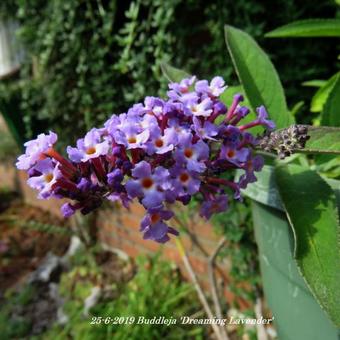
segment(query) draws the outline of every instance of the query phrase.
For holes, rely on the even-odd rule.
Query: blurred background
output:
[[[139,211],[134,211],[134,217],[124,215],[117,207],[107,207],[91,218],[77,217],[68,222],[60,218],[57,202],[41,203],[25,185],[25,178],[16,172],[13,163],[21,150],[23,142],[42,132],[52,130],[58,132],[60,152],[67,144],[72,144],[93,126],[99,127],[111,114],[125,112],[130,105],[140,101],[147,95],[165,95],[168,81],[162,74],[161,63],[166,62],[201,78],[209,78],[221,74],[229,85],[239,85],[224,42],[224,24],[233,25],[251,34],[270,56],[277,69],[286,92],[290,109],[298,106],[298,121],[310,124],[318,116],[317,112],[311,113],[309,102],[316,88],[301,85],[304,81],[329,78],[338,68],[337,53],[340,44],[334,39],[277,40],[264,38],[264,33],[298,19],[339,17],[339,5],[334,1],[315,1],[280,0],[269,1],[137,0],[129,1],[107,0],[31,0],[2,0],[0,4],[0,308],[0,329],[3,339],[21,338],[64,339],[116,339],[189,338],[205,339],[212,336],[208,326],[178,326],[171,328],[164,326],[123,327],[91,324],[91,316],[171,316],[194,315],[204,318],[204,313],[191,286],[179,270],[180,262],[171,246],[154,247],[142,241],[138,233]],[[260,301],[263,314],[270,317],[270,312],[261,298],[262,292],[248,201],[243,206],[232,206],[229,212],[218,216],[208,225],[196,216],[195,202],[179,215],[182,223],[194,224],[205,240],[187,237],[190,256],[201,281],[208,284],[206,269],[209,256],[214,250],[220,238],[226,238],[227,244],[218,255],[220,270],[218,282],[224,315],[255,315],[255,306]],[[257,339],[257,332],[254,327],[229,327],[233,339]],[[268,336],[275,339],[275,329],[268,327]],[[129,227],[136,229],[135,233],[126,231]]]

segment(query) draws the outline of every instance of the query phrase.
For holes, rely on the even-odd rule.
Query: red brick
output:
[[[200,238],[209,240],[215,242],[213,241],[218,241],[220,237],[216,234],[211,224],[203,220],[198,220],[197,223],[193,224],[189,227],[191,232],[197,235],[199,235]]]
[[[178,252],[177,249],[170,247],[165,247],[163,251],[163,258],[166,259],[171,260],[177,263],[178,264],[180,264],[182,261],[181,257]]]
[[[130,206],[130,209],[128,211],[137,218],[140,218],[144,216],[145,214],[145,210],[143,206],[137,202],[133,202]]]
[[[123,225],[130,228],[134,229],[139,230],[140,226],[140,219],[135,217],[134,215],[129,215],[126,213],[120,215],[120,220],[119,222]]]
[[[195,272],[195,273],[207,275],[208,269],[207,261],[205,261],[195,256],[190,256],[189,254],[189,259],[190,263],[193,268]]]
[[[141,252],[138,248],[131,245],[126,242],[124,242],[121,249],[125,252],[130,256],[132,257],[136,257],[141,254]]]

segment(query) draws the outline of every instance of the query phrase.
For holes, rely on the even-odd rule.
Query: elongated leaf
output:
[[[338,78],[340,73],[337,73],[330,78],[330,79],[325,82],[325,84],[320,87],[313,97],[311,102],[311,106],[310,108],[311,112],[320,112],[322,111],[324,106]]]
[[[294,22],[287,25],[282,26],[270,32],[264,36],[272,38],[287,37],[340,37],[340,19],[308,19]]]
[[[299,151],[306,153],[313,153],[320,154],[318,153],[329,154],[340,154],[340,128],[333,127],[329,127],[321,126],[323,127],[318,127],[308,126],[308,134],[311,138],[308,140],[304,149]]]
[[[276,183],[274,171],[276,167],[269,165],[265,165],[260,172],[256,173],[257,181],[248,185],[246,189],[241,190],[242,194],[260,203],[274,208],[279,210],[284,211],[283,204],[279,195],[278,188]],[[338,206],[340,209],[340,181],[329,178],[326,178],[326,183],[330,186],[337,196]],[[235,179],[239,180],[239,177],[243,174],[243,170],[237,170]]]
[[[166,63],[162,63],[161,66],[162,71],[166,78],[171,82],[178,82],[185,78],[189,77],[190,75],[186,72],[180,69],[174,67]]]
[[[309,153],[322,154],[322,153],[329,154],[340,154],[340,128],[323,126],[319,127],[315,126],[311,126],[305,125],[308,129],[308,134],[310,138],[306,143],[305,147],[302,149],[294,149],[295,152],[305,153]],[[281,129],[276,131],[279,132],[284,129]]]
[[[338,73],[335,78],[334,83],[330,91],[326,101],[324,105],[321,120],[322,125],[332,126],[336,126],[336,127],[340,126],[340,73]]]
[[[16,142],[21,151],[22,150],[25,137],[26,133],[26,129],[20,109],[21,95],[19,89],[12,89],[7,99],[1,92],[0,103],[0,115],[2,115],[6,123],[13,138]]]
[[[340,291],[339,287],[340,277],[340,256],[338,214],[335,194],[329,186],[317,173],[305,168],[295,165],[277,167],[275,173],[280,195],[286,210],[287,216],[292,227],[295,240],[295,257],[299,268],[307,284],[315,297],[334,323],[340,328]]]
[[[226,90],[221,94],[220,99],[223,103],[229,107],[231,104],[233,100],[233,96],[237,94],[243,94],[244,92],[242,85],[237,85],[233,86],[228,86]],[[245,98],[245,101],[241,104],[246,106],[249,105],[247,98]]]
[[[240,30],[230,26],[225,26],[225,35],[227,46],[239,79],[244,89],[248,99],[253,109],[261,105],[265,105],[269,113],[271,119],[275,121],[277,128],[287,127],[294,122],[294,118],[289,112],[286,102],[283,89],[277,73],[273,65],[268,57],[251,36]]]
[[[325,80],[308,80],[310,81],[306,81],[301,84],[302,86],[311,87],[318,87],[318,88],[323,86],[327,83],[326,82]]]
[[[304,101],[300,101],[298,102],[292,107],[291,112],[292,115],[295,116],[300,112],[303,107],[305,103]]]

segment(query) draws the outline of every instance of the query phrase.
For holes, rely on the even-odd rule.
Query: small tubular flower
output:
[[[28,141],[24,144],[25,148],[25,154],[19,156],[16,165],[17,168],[21,170],[27,170],[36,164],[36,162],[44,157],[44,152],[53,146],[57,141],[57,135],[53,132],[50,131],[48,135],[44,134],[39,134],[35,140]]]
[[[68,158],[63,157],[53,148],[58,136],[52,132],[41,134],[36,139],[25,143],[25,153],[19,157],[16,164],[18,168],[27,172],[29,185],[39,192],[38,197],[44,199],[51,197],[69,199],[60,209],[65,217],[70,217],[77,211],[87,214],[100,207],[104,200],[120,202],[126,209],[135,198],[145,209],[145,215],[141,222],[140,230],[144,239],[163,243],[169,241],[170,237],[178,235],[178,231],[169,225],[174,214],[171,208],[176,202],[186,205],[195,195],[201,202],[200,215],[207,219],[213,215],[227,210],[230,199],[241,200],[241,189],[256,180],[255,173],[263,168],[263,159],[253,151],[258,144],[264,145],[269,150],[275,149],[281,154],[288,155],[292,148],[302,145],[306,142],[305,131],[298,127],[283,133],[276,137],[268,133],[261,140],[250,131],[253,126],[261,126],[268,130],[274,129],[274,123],[269,120],[267,112],[263,106],[257,108],[257,119],[241,124],[250,111],[247,107],[239,105],[243,99],[241,94],[235,95],[229,108],[219,98],[228,89],[222,77],[214,77],[210,82],[191,77],[169,84],[168,98],[146,97],[143,103],[136,103],[124,113],[111,116],[100,129],[94,128],[76,142],[76,147],[68,146],[66,150]],[[237,181],[226,180],[224,175],[236,169],[244,171]],[[295,142],[289,148],[286,135],[292,136]]]

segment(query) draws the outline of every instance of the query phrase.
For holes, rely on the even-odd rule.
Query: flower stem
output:
[[[182,243],[179,237],[177,237],[176,240],[176,244],[178,252],[181,257],[185,267],[191,279],[200,301],[209,319],[213,320],[214,316],[209,305],[206,297],[199,283],[196,275],[191,265]],[[221,334],[219,327],[216,324],[212,323],[211,325],[215,334],[217,339],[220,340],[226,340],[229,338]]]
[[[60,163],[67,168],[72,171],[72,174],[76,173],[77,171],[76,167],[62,156],[55,150],[53,148],[49,148],[44,154],[56,160]]]
[[[92,163],[94,166],[99,178],[104,182],[106,181],[106,173],[102,163],[100,159],[98,158],[93,158],[92,161]]]
[[[254,121],[249,123],[241,126],[239,126],[239,128],[241,131],[251,128],[255,126],[261,125],[261,122],[257,120]]]

